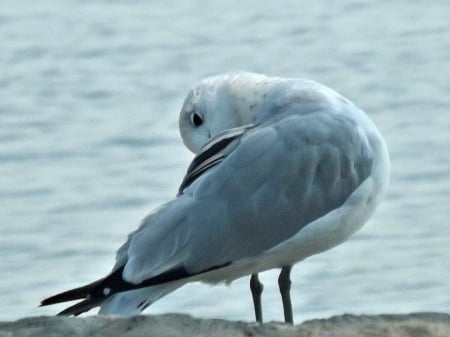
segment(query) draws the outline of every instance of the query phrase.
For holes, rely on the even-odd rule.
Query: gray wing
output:
[[[343,204],[348,197],[370,174],[373,162],[371,149],[364,133],[353,121],[341,115],[317,112],[309,115],[295,115],[254,127],[233,140],[235,144],[226,156],[184,187],[182,194],[146,218],[140,228],[129,236],[129,241],[118,251],[117,266],[125,264],[123,276],[127,281],[138,283],[174,270],[183,270],[182,275],[192,275],[260,254],[289,238],[309,223]]]

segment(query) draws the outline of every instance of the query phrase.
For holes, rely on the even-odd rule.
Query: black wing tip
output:
[[[84,298],[89,294],[85,293],[78,292],[78,289],[74,289],[64,292],[60,293],[42,300],[39,306],[41,307],[70,301]]]
[[[191,274],[185,269],[181,267],[170,270],[159,275],[146,280],[138,284],[132,284],[122,279],[122,274],[124,267],[119,268],[106,277],[84,286],[66,291],[47,298],[41,301],[39,307],[51,305],[76,300],[82,300],[77,303],[65,309],[57,314],[59,316],[77,316],[90,310],[95,307],[100,306],[103,302],[116,293],[126,291],[153,286],[186,278],[192,276],[208,272],[217,269],[222,268],[232,263],[230,262],[209,268],[200,272]],[[110,293],[106,294],[103,291],[108,289]]]
[[[48,298],[41,301],[39,307],[42,307],[60,303],[71,301],[77,299],[82,299],[82,301],[68,307],[57,314],[57,316],[77,316],[85,312],[90,310],[95,307],[100,305],[106,298],[101,298],[91,299],[88,294],[83,297],[77,296],[77,298],[73,298],[76,296],[67,296],[68,292],[70,294],[71,290]]]
[[[79,302],[65,309],[57,314],[57,316],[78,316],[83,313],[88,311],[97,306],[101,305],[104,299],[86,299],[84,300]]]
[[[40,307],[47,306],[55,304],[69,301],[81,298],[83,297],[75,296],[70,296],[70,292],[71,290],[68,291],[64,292],[46,298],[40,302]],[[77,298],[72,298],[72,297],[76,297]]]
[[[46,306],[69,301],[81,299],[88,299],[89,295],[104,279],[100,279],[84,286],[68,290],[57,294],[42,300],[39,306],[40,307]]]
[[[67,299],[61,295],[65,294],[63,293],[61,293],[47,298],[41,301],[39,307],[42,307],[60,303],[69,301],[72,299]]]

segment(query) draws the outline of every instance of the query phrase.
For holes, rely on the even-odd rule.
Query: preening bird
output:
[[[290,271],[294,264],[310,256],[327,250],[345,241],[368,221],[385,193],[389,178],[389,156],[384,140],[375,126],[365,114],[350,101],[331,89],[310,80],[280,78],[251,73],[236,73],[205,78],[191,89],[183,104],[179,119],[180,132],[184,143],[195,155],[180,186],[177,196],[148,215],[117,252],[115,265],[107,276],[87,285],[61,293],[43,300],[41,306],[74,300],[82,300],[59,313],[63,315],[78,315],[99,305],[101,314],[135,315],[162,297],[189,282],[227,283],[244,276],[251,275],[250,287],[253,297],[256,320],[262,322],[261,294],[263,289],[257,273],[275,268],[281,268],[279,283],[286,323],[293,323],[290,295]]]

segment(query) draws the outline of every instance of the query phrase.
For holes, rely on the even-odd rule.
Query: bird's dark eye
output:
[[[201,125],[202,125],[203,121],[202,117],[198,114],[197,113],[193,113],[191,116],[191,121],[193,125],[197,127]]]

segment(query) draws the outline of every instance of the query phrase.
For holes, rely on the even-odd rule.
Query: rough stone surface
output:
[[[154,316],[116,317],[94,316],[82,318],[64,317],[49,317],[45,316],[26,318],[13,322],[0,322],[0,337],[26,337],[30,336],[63,337],[105,336],[138,337],[144,336],[151,337],[171,337],[180,336],[187,337],[191,336],[200,337],[256,337],[260,336],[269,337],[275,336],[292,337],[341,337],[345,336],[364,337],[450,337],[450,315],[441,313],[417,313],[405,315],[388,315],[366,316],[347,315],[337,316],[328,319],[312,320],[295,326],[291,326],[273,322],[264,324],[237,322],[215,319],[197,319],[186,315],[174,314],[169,314]]]

